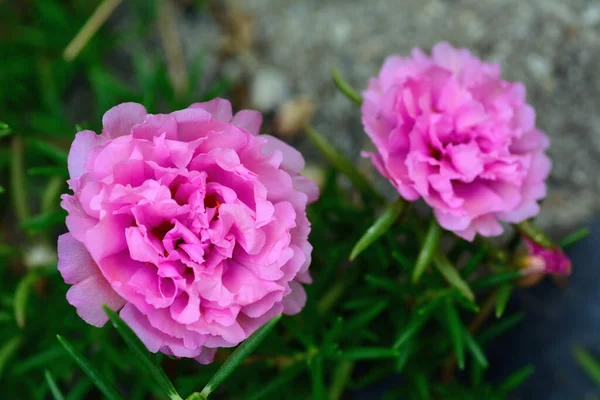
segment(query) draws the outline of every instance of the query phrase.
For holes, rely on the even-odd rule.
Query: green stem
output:
[[[332,68],[331,72],[333,80],[336,86],[345,96],[356,104],[360,106],[363,100],[360,94],[345,81],[341,76],[339,72],[336,68]]]
[[[332,166],[347,177],[355,188],[359,190],[363,196],[364,201],[368,204],[373,201],[378,202],[382,201],[381,197],[373,188],[367,179],[361,174],[353,163],[339,152],[330,142],[311,126],[306,126],[305,131],[309,139],[313,144],[322,154]]]
[[[344,392],[345,386],[349,383],[350,379],[354,366],[354,361],[342,361],[337,367],[334,373],[333,380],[330,391],[330,400],[336,400],[340,399]]]
[[[60,177],[53,177],[49,182],[42,196],[42,200],[41,207],[42,214],[46,214],[51,212],[55,210],[57,203],[57,201],[60,195],[64,179]]]
[[[322,297],[317,306],[317,310],[318,310],[320,314],[325,314],[339,299],[343,294],[346,288],[346,284],[345,281],[337,281]]]
[[[208,396],[207,394],[205,398],[205,396],[201,393],[195,392],[186,398],[186,400],[205,400],[209,397]]]
[[[29,218],[30,214],[27,203],[27,199],[23,155],[23,139],[19,136],[14,136],[12,144],[11,175],[11,191],[14,209],[19,222],[21,223]]]
[[[515,227],[519,233],[529,238],[541,246],[547,248],[551,249],[555,247],[554,243],[538,228],[530,221],[528,220],[515,225]]]

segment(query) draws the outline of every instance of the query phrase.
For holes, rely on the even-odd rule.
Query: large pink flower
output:
[[[72,195],[63,195],[62,207],[69,212],[66,222],[69,232],[58,239],[59,269],[66,282],[73,285],[66,296],[84,321],[100,327],[108,320],[100,305],[105,304],[120,314],[153,353],[159,351],[181,357],[193,357],[202,362],[210,362],[217,348],[235,346],[268,320],[281,313],[298,313],[307,299],[302,284],[312,282],[308,270],[312,248],[308,241],[310,226],[305,207],[319,196],[316,185],[299,174],[305,163],[299,152],[273,137],[258,134],[262,119],[260,112],[242,111],[233,116],[229,101],[217,99],[168,114],[149,115],[140,104],[127,103],[114,107],[104,115],[102,135],[87,130],[77,133],[68,157]]]
[[[441,226],[468,240],[472,240],[477,232],[485,237],[502,234],[503,229],[499,221],[518,223],[537,214],[540,210],[537,201],[546,196],[545,181],[552,166],[544,152],[549,143],[547,136],[535,126],[535,112],[525,99],[525,87],[521,84],[501,80],[499,65],[482,62],[465,49],[455,49],[447,43],[440,43],[433,48],[431,58],[418,49],[413,50],[411,57],[390,56],[385,62],[378,77],[372,79],[363,95],[362,118],[366,131],[378,150],[368,155],[381,174],[388,178],[406,200],[412,201],[422,198],[432,207]]]

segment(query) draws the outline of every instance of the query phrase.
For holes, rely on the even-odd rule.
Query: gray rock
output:
[[[553,139],[550,154],[554,162],[548,197],[539,220],[542,225],[561,233],[587,220],[600,207],[600,115],[600,75],[597,71],[600,64],[600,5],[594,0],[438,0],[247,0],[239,3],[254,19],[256,72],[266,68],[280,71],[293,96],[310,95],[318,101],[314,125],[348,156],[358,160],[360,150],[366,146],[367,138],[363,133],[357,108],[336,91],[330,80],[330,68],[336,66],[355,88],[364,88],[368,78],[376,74],[385,56],[394,53],[407,53],[414,45],[429,50],[433,44],[442,40],[472,49],[479,57],[502,63],[504,79],[524,81],[528,89],[528,100],[537,110],[538,124]],[[215,23],[204,15],[201,22],[188,19],[182,22],[186,50],[202,48],[212,51],[215,45]],[[310,160],[319,158],[309,144],[300,143],[300,148]],[[208,75],[218,73],[218,64],[206,70]]]

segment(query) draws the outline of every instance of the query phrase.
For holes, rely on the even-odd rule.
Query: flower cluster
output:
[[[318,197],[318,189],[314,183],[299,174],[305,163],[300,153],[274,137],[258,134],[263,117],[256,111],[240,111],[233,117],[229,101],[217,99],[168,114],[151,115],[139,104],[127,103],[114,107],[104,115],[102,135],[87,130],[77,133],[68,157],[69,183],[74,195],[63,195],[62,207],[69,212],[66,221],[69,231],[58,240],[59,269],[65,281],[72,285],[66,297],[84,320],[99,327],[108,321],[101,304],[117,310],[150,350],[210,363],[216,348],[236,346],[274,315],[298,313],[307,299],[302,284],[310,283],[309,267],[312,248],[308,241],[310,224],[306,216],[306,206]]]

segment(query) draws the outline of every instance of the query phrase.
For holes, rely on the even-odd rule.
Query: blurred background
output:
[[[554,168],[539,224],[557,236],[589,220],[600,205],[600,115],[597,111],[600,95],[600,3],[592,0],[407,0],[103,0],[0,0],[0,120],[9,127],[0,126],[0,361],[2,392],[26,399],[45,399],[49,395],[39,372],[49,364],[56,365],[55,374],[64,381],[74,380],[74,367],[47,327],[60,325],[61,335],[108,349],[98,360],[110,359],[102,369],[107,375],[136,375],[110,333],[88,328],[63,299],[67,288],[55,274],[43,280],[29,271],[56,264],[55,239],[63,230],[64,213],[59,209],[58,195],[66,191],[66,153],[77,129],[100,130],[102,113],[122,101],[139,101],[152,113],[169,111],[218,96],[230,97],[236,109],[253,107],[266,113],[264,132],[272,133],[297,146],[306,155],[313,172],[318,178],[320,157],[304,138],[301,127],[310,122],[370,175],[374,172],[358,154],[367,145],[356,107],[331,85],[331,67],[336,67],[350,84],[361,90],[378,71],[385,57],[393,53],[407,54],[414,45],[429,51],[432,45],[444,39],[459,47],[468,47],[485,60],[501,62],[505,79],[525,81],[530,103],[537,109],[538,125],[551,136]],[[75,381],[69,399],[88,398],[92,385],[84,378]],[[182,391],[196,389],[197,375],[182,376]],[[196,365],[183,363],[182,370],[193,371]],[[215,370],[207,367],[207,376]]]

